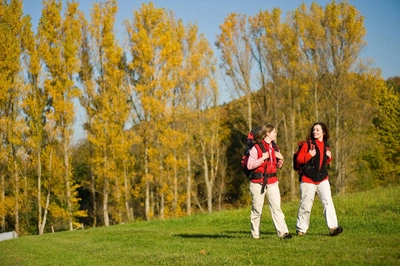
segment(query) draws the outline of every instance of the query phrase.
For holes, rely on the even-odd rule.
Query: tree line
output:
[[[29,16],[23,14],[23,0],[9,0],[0,3],[0,134],[2,144],[0,148],[0,231],[16,230],[19,234],[41,234],[55,230],[73,230],[82,226],[105,226],[142,219],[162,219],[218,210],[248,203],[247,184],[239,164],[248,130],[264,123],[273,123],[278,129],[278,144],[285,157],[285,165],[278,175],[284,199],[291,200],[298,196],[297,174],[291,168],[291,156],[297,148],[297,142],[306,136],[313,122],[323,121],[330,127],[334,162],[329,172],[337,194],[398,183],[399,135],[399,82],[397,77],[385,81],[369,61],[358,57],[365,44],[365,29],[362,15],[347,2],[331,2],[324,8],[315,3],[308,7],[303,4],[282,19],[280,9],[261,11],[252,17],[234,13],[227,15],[215,43],[220,55],[218,62],[212,46],[194,23],[185,24],[169,10],[155,7],[152,3],[144,4],[124,21],[125,46],[116,36],[115,24],[118,2],[114,0],[93,3],[89,19],[80,11],[78,2],[68,0],[63,8],[62,0],[45,0],[37,31],[33,31]],[[83,127],[87,136],[77,143],[73,142],[76,101],[84,108],[86,118]],[[236,100],[222,105],[218,104],[221,79]]]

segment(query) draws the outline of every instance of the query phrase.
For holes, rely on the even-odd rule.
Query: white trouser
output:
[[[270,210],[272,218],[278,237],[282,237],[284,234],[289,232],[287,225],[285,221],[285,217],[281,209],[281,198],[279,189],[278,182],[267,186],[263,193],[261,195],[261,189],[262,185],[258,183],[254,183],[250,182],[250,190],[252,197],[252,207],[250,219],[251,219],[251,231],[253,238],[260,238],[260,225],[264,202],[265,196],[266,194],[267,196]]]
[[[338,226],[338,223],[335,208],[332,199],[329,180],[326,180],[317,185],[303,182],[300,185],[300,204],[297,217],[296,230],[304,233],[308,230],[310,222],[310,216],[315,196],[316,192],[321,201],[323,207],[323,211],[326,223],[329,228],[334,228]]]

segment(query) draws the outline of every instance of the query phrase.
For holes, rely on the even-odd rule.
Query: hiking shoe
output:
[[[338,227],[330,229],[330,235],[332,236],[336,236],[343,232],[343,228],[340,226],[338,226]]]
[[[298,236],[304,236],[306,233],[305,232],[297,231],[296,232]]]
[[[281,238],[282,239],[291,239],[292,237],[293,236],[289,233],[285,233]]]

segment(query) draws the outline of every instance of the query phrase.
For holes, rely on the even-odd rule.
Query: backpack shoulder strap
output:
[[[280,152],[280,150],[277,144],[273,141],[271,143],[273,148],[276,152]]]
[[[312,146],[313,145],[315,149],[316,145],[315,139],[309,139],[311,140],[307,141],[308,149],[309,151]]]
[[[262,143],[257,143],[253,145],[258,145],[262,151],[262,153],[266,153],[267,151],[265,147]]]

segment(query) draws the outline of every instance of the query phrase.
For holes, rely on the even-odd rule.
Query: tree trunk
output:
[[[118,219],[118,223],[122,223],[123,221],[121,203],[122,203],[121,196],[121,191],[118,171],[117,174],[115,176],[115,187],[116,199],[117,211]],[[115,153],[113,149],[112,155],[113,163],[116,164],[115,155]]]
[[[218,210],[222,212],[224,197],[226,190],[227,179],[226,170],[226,160],[225,158],[223,162],[221,162],[221,169],[219,181],[219,185],[218,202]]]
[[[103,212],[104,224],[105,226],[109,226],[109,222],[108,207],[108,177],[105,177],[105,182],[103,192]]]
[[[69,159],[68,144],[67,137],[64,136],[64,156],[65,172],[66,192],[67,196],[68,216],[69,229],[72,231],[73,229],[72,216],[72,212],[71,193],[70,185],[69,166]]]
[[[161,191],[160,198],[160,219],[164,219],[165,217],[165,198],[164,193],[165,192]]]
[[[95,177],[92,171],[92,167],[93,165],[92,160],[90,160],[89,173],[91,182],[90,183],[90,188],[92,201],[93,207],[93,227],[96,227],[97,225],[97,215],[98,215],[97,211],[97,207],[96,188],[96,182]],[[93,147],[91,143],[89,147],[90,151],[90,158],[93,158]]]
[[[336,136],[336,142],[335,149],[336,147],[335,154],[336,154],[335,157],[336,162],[335,165],[336,166],[335,168],[337,175],[337,179],[336,186],[341,178],[341,170],[342,163],[340,157],[341,151],[340,138],[341,140],[340,133],[340,127],[339,129],[340,123],[340,119],[339,106],[339,102],[340,101],[336,100],[336,104],[335,108],[336,116],[335,126],[336,126],[335,130]],[[338,187],[336,187],[336,192],[338,192]]]
[[[39,194],[39,207],[40,205],[39,214],[40,214],[39,218],[40,220],[38,230],[39,228],[39,235],[41,235],[44,233],[44,229],[46,224],[47,218],[48,208],[49,206],[51,191],[49,187],[46,199],[46,203],[44,211],[43,218],[42,219],[41,212],[41,205],[40,201],[41,197],[41,192]],[[52,152],[53,150],[51,148],[49,159],[49,172],[51,176],[52,174]],[[41,166],[40,153],[42,152],[39,152],[38,157],[38,173],[40,173],[39,177],[40,176],[41,178]],[[38,191],[42,191],[41,190],[41,184],[39,188],[38,186]]]
[[[97,210],[96,193],[96,183],[94,175],[93,175],[91,167],[90,168],[89,172],[91,181],[90,186],[91,193],[93,205],[93,227],[96,227],[97,225]]]
[[[133,219],[133,215],[130,210],[132,209],[129,206],[129,194],[130,196],[129,189],[129,181],[127,177],[126,162],[127,161],[123,160],[123,171],[124,177],[125,203],[125,209],[128,221],[132,221]]]
[[[204,149],[203,150],[203,159],[204,177],[206,185],[207,195],[207,201],[208,213],[212,214],[212,183],[209,176],[209,173],[207,160]]]
[[[5,179],[3,174],[1,174],[1,198],[0,202],[4,207],[5,197]],[[1,218],[1,232],[5,232],[5,215],[2,215]]]
[[[38,189],[37,196],[38,214],[38,225],[39,235],[43,234],[43,231],[40,229],[43,227],[42,224],[42,216],[41,197],[41,158],[40,153],[41,155],[40,148],[37,155],[37,173],[38,177],[37,188]]]
[[[15,204],[14,209],[15,225],[15,231],[19,234],[20,234],[19,217],[19,178],[17,162],[15,160],[14,162],[14,166],[15,192]],[[14,159],[16,159],[15,156]]]
[[[44,229],[46,224],[47,218],[48,209],[50,201],[51,190],[49,188],[46,199],[46,203],[43,216],[43,222],[42,222],[40,227],[39,228],[39,235],[42,235],[44,233]]]
[[[103,170],[104,170],[103,174],[104,178],[103,197],[103,212],[104,224],[105,226],[109,226],[109,222],[108,203],[109,185],[109,179],[107,174],[108,166],[108,159],[105,155],[104,158],[104,166]]]
[[[159,210],[159,206],[157,201],[155,199],[154,193],[155,195],[154,189],[153,191],[151,187],[150,186],[149,192],[150,190],[150,211],[149,211],[151,216],[149,217],[152,218],[155,216],[156,212],[155,210]]]
[[[174,175],[173,179],[174,185],[174,197],[172,206],[172,210],[175,218],[176,214],[178,203],[178,179],[177,166],[177,162],[176,153],[175,151],[174,171]]]
[[[186,203],[187,211],[187,215],[191,215],[191,159],[189,151],[187,154],[187,190],[187,198]]]
[[[121,194],[119,182],[118,177],[118,175],[117,175],[115,180],[116,184],[115,183],[116,199],[117,207],[118,223],[119,223],[123,222],[121,200]]]
[[[295,151],[297,144],[295,137],[296,137],[296,118],[295,120],[296,115],[296,111],[293,107],[291,117],[291,128],[290,139],[287,143],[291,143],[290,155],[293,155]],[[290,174],[290,183],[291,199],[292,201],[296,199],[296,190],[297,192],[296,185],[296,181],[297,177],[296,172],[291,169]],[[293,162],[292,161],[290,157],[287,163],[292,167]]]
[[[150,203],[150,187],[149,180],[148,157],[148,151],[147,146],[146,144],[145,151],[144,159],[145,181],[145,218],[148,222],[149,219]]]
[[[195,199],[196,204],[199,208],[201,212],[204,212],[204,210],[200,203],[196,193],[193,195],[194,201]]]

